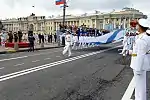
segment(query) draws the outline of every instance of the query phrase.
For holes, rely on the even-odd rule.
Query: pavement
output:
[[[0,54],[13,53],[17,52],[21,52],[28,51],[29,48],[18,48],[20,49],[16,51],[14,48],[7,47],[9,48],[3,48],[1,45],[0,47]],[[41,50],[45,49],[58,48],[58,44],[56,43],[47,43],[49,44],[44,44],[44,47],[40,47],[42,46],[38,44],[35,45],[35,50]]]
[[[72,57],[62,56],[62,48],[58,48],[43,50],[32,52],[21,52],[17,53],[7,54],[0,55],[0,64],[1,62],[0,71],[0,100],[121,100],[124,95],[130,93],[125,93],[128,87],[131,82],[133,75],[132,71],[129,67],[127,63],[128,59],[124,59],[121,55],[118,54],[118,48],[119,50],[118,44],[113,45],[108,45],[80,50],[72,51]],[[130,98],[128,94],[128,98]],[[149,80],[150,82],[150,77]]]

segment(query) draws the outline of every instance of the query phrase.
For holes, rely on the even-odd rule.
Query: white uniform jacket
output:
[[[68,34],[65,36],[65,44],[68,45],[72,45],[72,35]]]
[[[130,66],[133,70],[141,72],[139,71],[149,71],[150,69],[150,52],[149,54],[150,48],[150,36],[149,36],[145,33],[144,33],[140,35],[139,36],[135,43],[133,47],[133,51],[130,53],[132,53],[131,56],[132,54],[131,64]]]

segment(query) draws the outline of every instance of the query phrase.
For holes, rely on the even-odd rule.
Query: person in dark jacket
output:
[[[18,35],[15,31],[14,34],[14,42],[18,42]]]
[[[39,42],[40,45],[41,43],[41,34],[38,34]]]
[[[56,43],[57,41],[57,36],[55,32],[54,37]]]
[[[28,36],[29,44],[29,48],[28,52],[29,52],[33,51],[34,53],[34,46],[35,36],[34,38],[33,33],[30,33]]]
[[[9,42],[12,43],[13,41],[13,34],[11,30],[8,34],[9,38]]]
[[[44,38],[44,34],[42,32],[41,37],[42,43],[46,42],[44,41],[45,39]]]
[[[22,40],[23,33],[20,31],[18,31],[18,34],[19,42],[23,41]]]
[[[48,35],[48,43],[52,43],[52,33]]]

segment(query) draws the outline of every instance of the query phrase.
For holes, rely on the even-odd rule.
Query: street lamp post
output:
[[[63,26],[59,25],[60,29],[59,33],[57,30],[57,36],[58,38],[57,37],[58,46],[60,46],[60,32],[63,32],[64,34],[65,30],[65,21],[66,11],[66,7],[68,7],[66,3],[66,0],[64,0],[63,9],[63,25],[61,25]],[[61,29],[62,27],[62,31]]]
[[[63,13],[63,33],[65,29],[64,25],[65,27],[65,21],[66,9],[67,5],[66,4],[66,0],[64,0]]]

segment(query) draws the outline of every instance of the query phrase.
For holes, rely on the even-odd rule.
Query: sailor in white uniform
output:
[[[136,27],[137,21],[136,20],[132,20],[130,23],[130,28],[128,28],[125,30],[125,34],[123,42],[123,49],[121,53],[119,54],[123,54],[123,56],[127,55],[129,50],[132,50],[133,49],[133,45],[135,41],[136,31]]]
[[[75,34],[74,33],[73,40],[73,45],[72,49],[73,49],[77,50],[78,38],[79,37]]]
[[[125,37],[124,35],[123,44],[123,49],[121,53],[119,54],[123,54],[124,57],[126,55],[129,48],[129,42],[128,44],[129,40],[129,36],[130,37],[128,33],[126,33]]]
[[[147,100],[146,97],[146,73],[150,68],[150,52],[149,54],[150,48],[150,32],[148,31],[147,30],[150,25],[149,24],[150,22],[146,19],[140,19],[137,25],[138,26],[138,30],[139,34],[138,38],[135,42],[133,46],[133,50],[128,51],[130,52],[128,53],[132,55],[132,57],[130,67],[133,69],[135,82],[135,100]]]
[[[71,50],[72,40],[72,36],[70,31],[66,31],[65,41],[65,45],[63,53],[64,56],[67,52],[68,50],[68,57],[72,56],[71,55]]]

